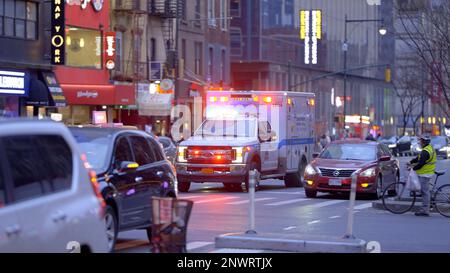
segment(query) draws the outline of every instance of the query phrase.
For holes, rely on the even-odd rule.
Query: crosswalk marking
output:
[[[329,217],[330,219],[334,219],[342,217],[338,215],[333,216]]]
[[[210,253],[260,253],[264,252],[264,250],[260,250],[246,249],[237,249],[225,248],[221,248],[223,249],[219,249],[209,252]]]
[[[245,200],[241,201],[239,201],[227,203],[225,204],[229,205],[236,205],[249,203],[249,200]],[[254,200],[255,202],[269,200],[276,199],[274,198],[255,198]]]
[[[346,200],[330,200],[332,201],[328,201],[319,203],[312,205],[313,207],[318,208],[324,207],[340,203],[346,202]]]
[[[297,199],[293,200],[283,201],[272,203],[266,204],[264,205],[271,206],[279,206],[283,205],[296,203],[310,200],[308,199]]]
[[[319,220],[313,220],[315,221],[311,221],[306,224],[310,225],[313,224],[318,223],[321,221]]]
[[[202,248],[202,247],[214,244],[213,242],[191,242],[187,243],[186,247],[188,251],[190,251],[195,249]]]
[[[291,230],[297,228],[297,226],[290,226],[282,229],[286,231]]]
[[[359,210],[366,209],[372,207],[372,204],[370,203],[365,203],[354,207],[355,210]]]
[[[220,198],[208,199],[206,200],[196,201],[195,204],[209,203],[212,202],[223,201],[232,199],[236,199],[239,197],[222,197]]]

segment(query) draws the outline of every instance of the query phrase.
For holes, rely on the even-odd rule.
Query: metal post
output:
[[[347,230],[345,236],[344,234],[344,238],[350,239],[354,239],[353,232],[354,212],[354,208],[356,196],[357,179],[357,175],[354,173],[351,178],[351,185],[350,200],[349,204],[348,213]]]
[[[345,15],[344,40],[344,44],[343,48],[344,52],[344,81],[343,85],[344,93],[343,104],[344,102],[343,114],[344,118],[343,119],[343,128],[342,126],[344,137],[345,135],[345,119],[347,111],[347,53],[348,49],[347,32],[347,25],[348,19],[347,15]]]
[[[248,188],[249,196],[249,230],[246,231],[247,234],[256,234],[255,227],[255,208],[254,204],[255,194],[256,176],[257,174],[255,170],[250,170],[249,175],[249,190]]]
[[[290,59],[288,62],[288,91],[292,91],[292,62]]]

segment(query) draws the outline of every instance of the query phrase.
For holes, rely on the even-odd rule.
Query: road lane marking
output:
[[[266,204],[264,205],[271,206],[279,206],[283,205],[296,203],[305,201],[309,201],[309,199],[297,199],[293,200],[283,201],[272,203]]]
[[[297,226],[290,226],[282,229],[286,231],[291,230],[297,228]]]
[[[305,195],[304,192],[281,192],[265,191],[261,191],[257,193],[277,194],[281,194],[294,195]]]
[[[244,249],[237,249],[227,248],[223,248],[221,249],[215,250],[208,253],[262,253],[265,251],[263,250]]]
[[[334,219],[342,217],[338,215],[333,216],[329,217],[330,219]]]
[[[319,220],[313,220],[315,221],[311,221],[306,224],[310,225],[313,224],[318,223],[321,221]]]
[[[210,245],[212,245],[215,243],[213,242],[191,242],[187,243],[186,247],[188,251],[189,251],[200,248]]]
[[[194,204],[198,204],[214,202],[223,201],[233,199],[240,198],[238,197],[223,197],[219,198],[216,198],[207,200],[203,200],[194,202]]]
[[[332,205],[341,203],[346,202],[348,201],[346,200],[330,200],[332,201],[328,201],[319,203],[312,205],[313,207],[318,208],[324,207]]]
[[[359,210],[366,209],[372,207],[372,203],[365,203],[354,207],[355,210]]]
[[[249,203],[249,200],[245,200],[241,201],[239,201],[227,203],[225,204],[229,205],[236,205]],[[274,198],[255,198],[254,200],[255,202],[269,200],[276,199]]]

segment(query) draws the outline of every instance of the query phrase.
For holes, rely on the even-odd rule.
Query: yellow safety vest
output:
[[[431,145],[428,145],[423,148],[423,149],[429,153],[430,157],[426,162],[427,163],[418,170],[415,172],[419,175],[424,174],[434,174],[435,171],[437,158],[436,157],[436,153]],[[420,153],[418,158],[419,160],[420,162]]]

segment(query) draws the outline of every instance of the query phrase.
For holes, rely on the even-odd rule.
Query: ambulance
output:
[[[205,119],[199,127],[190,138],[180,143],[177,149],[177,157],[175,165],[177,170],[178,188],[179,192],[188,192],[192,183],[216,182],[222,183],[228,191],[241,191],[243,184],[248,191],[249,181],[249,172],[253,170],[257,171],[256,190],[261,180],[271,178],[284,180],[285,187],[301,187],[304,170],[312,159],[315,143],[314,127],[315,123],[315,97],[313,93],[273,91],[208,91],[206,97]]]

